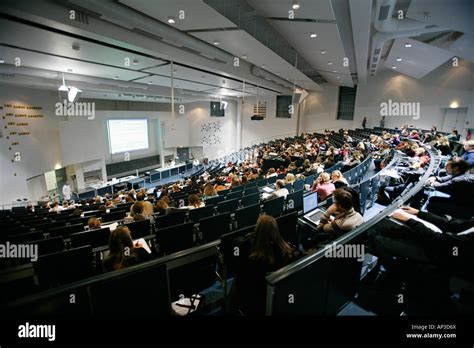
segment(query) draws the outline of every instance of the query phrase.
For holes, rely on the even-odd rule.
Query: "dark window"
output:
[[[212,102],[211,100],[210,105],[210,110],[211,117],[224,117],[225,110],[224,109],[223,104],[222,106],[220,102]]]
[[[337,119],[342,120],[353,120],[354,116],[354,112],[357,86],[354,86],[354,88],[346,87],[339,87],[338,110],[337,115]]]
[[[281,95],[277,96],[277,104],[276,117],[281,118],[291,118],[291,115],[293,111],[292,109],[290,113],[290,107],[292,104],[292,96],[290,95]],[[294,106],[291,108],[294,109]]]

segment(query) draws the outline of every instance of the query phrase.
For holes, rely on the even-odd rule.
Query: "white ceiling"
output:
[[[297,2],[300,4],[300,9],[294,11],[294,15],[295,19],[317,19],[334,20],[335,18],[330,0],[301,0]],[[248,3],[266,17],[273,17],[288,18],[289,14],[288,11],[292,9],[292,2],[288,0],[248,0]]]
[[[464,34],[449,47],[449,50],[460,57],[474,63],[474,34]]]
[[[392,48],[384,64],[386,68],[391,69],[395,65],[397,71],[401,73],[417,79],[420,79],[447,61],[455,55],[452,52],[427,44],[412,39],[404,38],[399,38],[393,41]],[[409,43],[413,46],[409,48],[405,47],[405,43]],[[396,61],[397,58],[402,58],[401,62]]]
[[[317,84],[273,51],[261,43],[249,34],[243,30],[227,30],[225,31],[213,31],[195,32],[191,34],[213,45],[216,40],[219,42],[219,47],[242,59],[242,56],[247,55],[246,60],[260,67],[265,70],[270,72],[290,81],[291,83],[295,82],[304,88],[311,90],[319,90],[320,88]]]
[[[230,21],[206,4],[201,0],[118,0],[122,3],[163,22],[168,24],[167,17],[174,17],[176,20],[172,26],[180,30],[196,30],[220,28],[235,28],[235,24]],[[179,19],[179,14],[182,9],[184,12],[184,19]]]
[[[148,74],[131,70],[107,66],[60,57],[8,47],[0,46],[0,56],[4,59],[6,64],[15,65],[15,60],[18,56],[21,60],[21,66],[26,67],[56,71],[71,74],[75,74],[127,81],[145,76]]]
[[[345,56],[344,48],[340,36],[337,25],[332,23],[297,22],[286,20],[271,20],[270,22],[287,41],[291,42],[294,48],[329,82],[336,85],[343,85],[352,87],[353,83],[350,73],[349,67],[343,66],[343,59]],[[316,33],[318,37],[314,38],[309,37],[311,33]],[[349,62],[349,64],[355,64],[355,62]],[[322,51],[327,52],[322,55]]]
[[[446,28],[466,33],[474,34],[474,23],[473,19],[474,13],[474,2],[471,0],[412,0],[408,9],[406,16],[409,18]]]
[[[198,70],[176,65],[174,65],[173,69],[174,71],[173,75],[175,79],[182,79],[202,83],[204,89],[208,84],[208,88],[220,87],[227,88],[239,89],[242,85],[240,81],[236,81],[228,78],[222,77],[212,74]],[[162,66],[143,70],[147,72],[154,74],[169,76],[171,75],[171,64],[167,64]]]
[[[36,28],[33,30],[28,26],[0,18],[0,43],[25,48],[36,51],[92,62],[97,62],[118,67],[126,67],[126,58],[129,58],[130,65],[126,69],[138,70],[166,63],[159,59],[151,58],[120,50],[91,42],[78,39],[46,30]],[[76,50],[72,49],[73,44],[78,44],[80,49]],[[133,64],[133,60],[137,60],[137,64]]]

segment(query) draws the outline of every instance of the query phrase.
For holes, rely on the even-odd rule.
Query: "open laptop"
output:
[[[317,192],[313,192],[303,197],[303,218],[309,223],[317,225],[325,212],[324,210],[318,208],[318,197]]]

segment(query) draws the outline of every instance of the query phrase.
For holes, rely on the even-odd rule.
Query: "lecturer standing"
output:
[[[63,196],[63,200],[70,200],[71,198],[71,188],[68,182],[66,182],[62,189]]]

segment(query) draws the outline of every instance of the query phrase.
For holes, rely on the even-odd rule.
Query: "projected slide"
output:
[[[113,154],[149,148],[148,137],[148,128],[146,119],[118,119],[116,120],[108,120],[108,130],[110,153]]]

